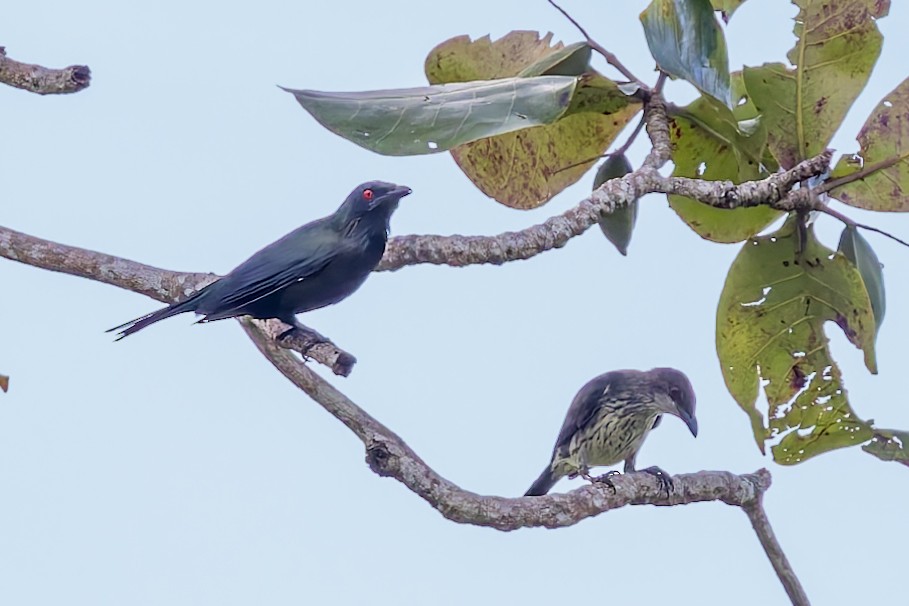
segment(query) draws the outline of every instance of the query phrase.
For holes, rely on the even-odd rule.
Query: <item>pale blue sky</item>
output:
[[[0,604],[83,604],[547,604],[571,598],[646,603],[760,606],[785,603],[785,596],[741,511],[720,504],[622,509],[559,531],[527,530],[507,534],[452,524],[395,481],[376,477],[364,464],[362,446],[347,430],[271,369],[233,321],[195,327],[182,315],[116,345],[103,330],[159,306],[138,294],[2,261],[0,371],[12,375],[11,391],[0,399]],[[288,230],[332,211],[356,183],[377,177],[413,187],[392,222],[394,233],[490,234],[522,228],[575,204],[589,190],[592,174],[538,211],[504,209],[475,190],[447,155],[384,159],[328,133],[277,87],[353,90],[421,85],[424,54],[435,44],[457,34],[501,36],[512,29],[550,30],[567,43],[580,37],[545,1],[382,2],[280,3],[194,2],[123,3],[14,0],[5,4],[0,39],[12,58],[56,67],[80,62],[92,67],[92,86],[78,95],[44,98],[0,87],[2,224],[24,232],[173,269],[224,272]],[[776,466],[754,447],[748,423],[724,388],[714,349],[714,314],[725,273],[739,247],[705,243],[678,221],[662,197],[645,199],[628,259],[620,257],[595,229],[560,250],[499,268],[414,267],[374,276],[343,304],[301,317],[359,357],[352,377],[328,379],[398,433],[437,471],[473,492],[521,495],[546,462],[569,400],[586,380],[609,369],[676,366],[689,374],[698,393],[699,438],[673,418],[652,435],[637,461],[679,473],[711,468],[747,472],[769,465],[775,482],[765,501],[780,540],[815,604],[891,603],[905,588],[907,469],[849,448],[789,469]],[[905,386],[909,250],[872,236],[886,273],[889,312],[878,340],[879,377],[867,375],[858,352],[832,327],[833,348],[858,413],[888,427],[909,428]],[[790,46],[793,8],[782,0],[751,0],[730,24],[731,65],[782,59]],[[652,66],[637,18],[646,1],[566,3],[566,7],[635,72],[648,77]],[[907,75],[909,6],[900,1],[880,26],[887,36],[881,62],[834,146],[845,152],[871,108]],[[848,211],[858,218],[909,237],[909,217]],[[839,226],[822,219],[821,236],[835,247]],[[691,98],[685,85],[674,85],[675,100]]]

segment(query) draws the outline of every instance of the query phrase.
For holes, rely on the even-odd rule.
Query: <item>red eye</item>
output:
[[[372,200],[374,196],[374,192],[370,189],[365,189],[367,190],[364,190],[362,195],[365,200]]]

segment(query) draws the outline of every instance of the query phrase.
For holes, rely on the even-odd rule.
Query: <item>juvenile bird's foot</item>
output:
[[[614,484],[610,478],[621,473],[617,471],[613,470],[599,476],[591,476],[586,472],[579,474],[583,478],[588,481],[595,484],[604,484],[610,488],[615,495],[616,489]]]
[[[659,483],[661,491],[665,491],[667,498],[674,488],[674,485],[670,475],[659,467],[655,466],[652,466],[638,471],[647,473],[656,477]]]

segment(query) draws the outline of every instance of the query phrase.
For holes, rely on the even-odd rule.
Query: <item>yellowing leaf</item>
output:
[[[830,194],[843,202],[856,207],[880,211],[909,211],[909,79],[906,79],[883,99],[868,118],[857,137],[861,150],[858,154],[851,154],[841,157],[831,177],[844,183],[830,190]]]
[[[748,240],[731,267],[719,301],[717,317],[717,350],[727,387],[740,406],[749,414],[755,438],[762,450],[765,440],[780,438],[773,450],[775,460],[784,464],[797,463],[828,450],[869,441],[872,429],[851,410],[838,366],[831,357],[823,325],[831,321],[839,326],[851,342],[864,351],[866,367],[876,373],[874,346],[875,326],[870,301],[858,271],[844,256],[821,245],[808,228],[801,243],[796,221],[790,219],[778,232]],[[755,407],[761,380],[769,406],[766,417]]]
[[[542,38],[535,32],[517,31],[493,42],[488,36],[472,41],[467,36],[460,36],[439,44],[430,52],[425,63],[426,78],[433,84],[504,78],[537,72],[567,74],[577,69],[578,83],[565,114],[554,123],[482,139],[458,146],[451,150],[453,158],[464,173],[483,193],[510,207],[527,209],[539,206],[579,179],[603,153],[638,110],[637,100],[623,94],[615,83],[587,69],[584,59],[589,56],[587,45],[573,45],[566,48],[560,43],[551,46],[551,33]]]
[[[798,44],[787,54],[793,70],[780,63],[766,64],[760,67],[744,69],[745,83],[749,94],[763,115],[763,121],[768,133],[768,144],[775,158],[784,169],[789,169],[802,160],[816,155],[826,148],[855,99],[864,87],[880,53],[882,38],[875,21],[888,13],[888,0],[793,0],[800,9],[794,30]]]

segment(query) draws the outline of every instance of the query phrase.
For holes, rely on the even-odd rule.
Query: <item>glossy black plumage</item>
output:
[[[554,447],[550,462],[524,496],[538,496],[546,494],[561,477],[589,476],[589,467],[612,465],[624,460],[624,473],[635,472],[635,459],[649,431],[659,424],[662,414],[671,414],[680,418],[686,423],[693,435],[697,436],[697,421],[695,415],[695,394],[685,374],[672,368],[656,368],[649,371],[625,370],[614,371],[598,376],[583,386],[572,401]],[[653,467],[642,470],[657,475],[667,492],[671,487],[670,476],[658,468]]]
[[[387,241],[390,218],[400,199],[412,192],[408,187],[380,181],[371,181],[360,185],[352,191],[335,213],[302,226],[257,252],[225,276],[184,300],[109,330],[118,332],[118,340],[168,317],[190,311],[205,315],[200,322],[205,322],[246,315],[258,318],[277,318],[295,327],[299,325],[294,315],[339,302],[357,290],[380,261]]]

